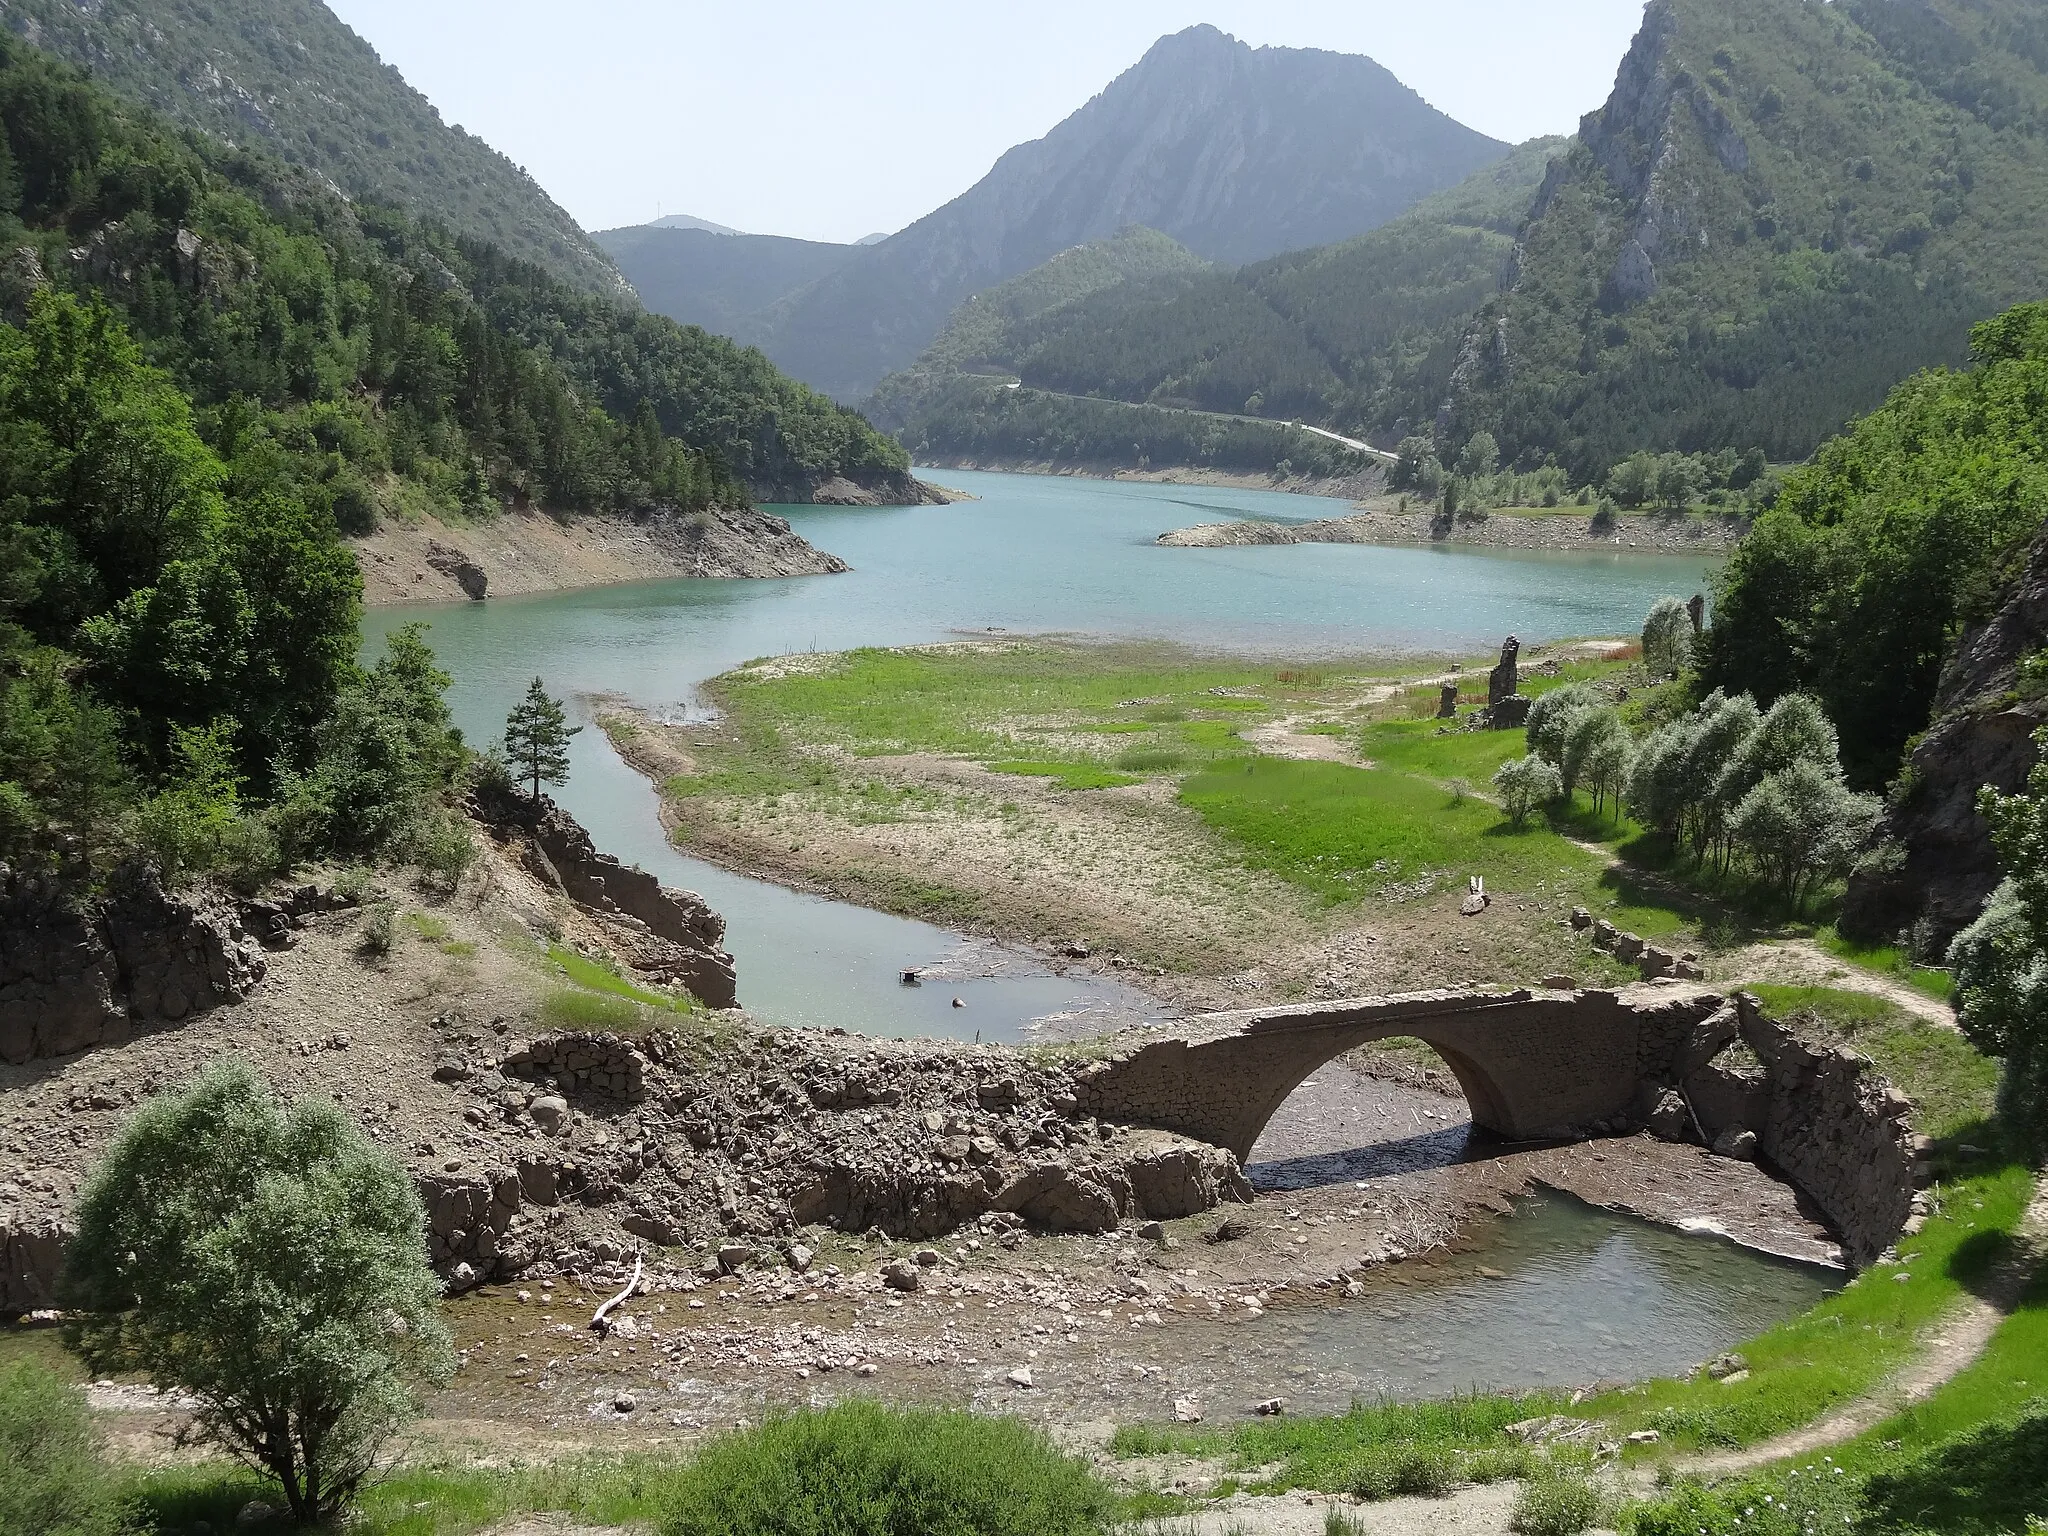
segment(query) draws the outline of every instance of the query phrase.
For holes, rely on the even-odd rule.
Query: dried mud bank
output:
[[[1609,527],[1595,528],[1589,515],[1516,516],[1501,514],[1445,521],[1428,511],[1404,512],[1388,508],[1370,508],[1348,517],[1288,525],[1254,521],[1198,525],[1161,534],[1156,543],[1173,549],[1323,544],[1454,545],[1579,551],[1614,550],[1708,554],[1729,550],[1748,529],[1746,520],[1731,518],[1617,516]]]
[[[597,514],[563,522],[538,512],[510,510],[491,522],[458,527],[427,518],[414,525],[388,524],[374,535],[350,541],[363,575],[365,601],[371,606],[454,602],[667,578],[759,579],[844,572],[844,561],[809,544],[781,518],[759,510],[714,508],[699,514],[641,519]]]

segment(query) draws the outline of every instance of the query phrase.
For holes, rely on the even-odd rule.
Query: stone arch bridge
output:
[[[1244,1161],[1273,1113],[1314,1071],[1357,1045],[1394,1037],[1418,1037],[1441,1057],[1462,1086],[1476,1125],[1507,1141],[1559,1140],[1653,1128],[1668,1136],[1713,1144],[1733,1135],[1812,1198],[1840,1235],[1852,1263],[1866,1263],[1892,1243],[1910,1214],[1917,1164],[1925,1149],[1907,1126],[1910,1104],[1855,1054],[1806,1045],[1744,995],[1729,999],[1693,985],[1654,983],[1617,991],[1439,991],[1215,1014],[1112,1042],[1112,1054],[1076,1071],[1079,1107],[1104,1119],[1152,1125],[1230,1149]]]

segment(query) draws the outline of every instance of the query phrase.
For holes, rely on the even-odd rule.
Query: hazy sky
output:
[[[443,111],[526,167],[587,228],[600,229],[681,211],[752,231],[841,241],[902,227],[965,190],[1012,144],[1040,136],[1129,67],[1160,35],[1206,21],[1255,45],[1304,46],[1371,55],[1449,115],[1504,140],[1568,131],[1605,97],[1642,10],[1642,0],[1039,0],[1023,5],[909,0],[328,0],[334,10]]]

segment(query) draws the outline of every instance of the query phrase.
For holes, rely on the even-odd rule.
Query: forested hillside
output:
[[[623,282],[607,257],[531,177],[481,140],[442,120],[437,110],[318,0],[103,0],[0,0],[0,25],[37,46],[90,70],[105,85],[224,142],[257,147],[327,178],[351,198],[395,206],[544,266],[577,287],[621,296]]]
[[[763,495],[804,501],[817,481],[838,474],[880,485],[903,481],[904,455],[863,421],[778,374],[759,354],[566,284],[489,246],[454,237],[388,209],[344,202],[303,172],[175,130],[25,46],[0,40],[0,119],[6,146],[4,245],[14,312],[42,282],[97,295],[123,312],[150,354],[228,432],[256,431],[315,447],[296,459],[347,528],[365,527],[380,500],[486,513],[507,500],[576,511]]]
[[[1450,439],[1489,430],[1511,460],[1553,456],[1587,476],[1638,448],[1762,447],[1775,459],[1799,458],[1916,367],[1963,360],[1970,323],[2048,287],[2048,140],[2048,15],[2035,0],[1849,0],[1829,7],[1784,0],[1654,0],[1606,107],[1591,116],[1546,188],[1526,233],[1513,286],[1475,317],[1451,392]]]
[[[1084,440],[1097,460],[1126,461],[1140,441],[1153,463],[1179,462],[1180,444],[1221,444],[1230,437],[1271,455],[1257,468],[1319,452],[1298,434],[1266,430],[1190,432],[1185,421],[1148,426],[1142,412],[1090,410],[1084,402],[1002,397],[965,374],[991,368],[1013,374],[1033,391],[1320,424],[1393,443],[1430,420],[1448,385],[1465,325],[1478,305],[1497,292],[1520,226],[1560,140],[1535,141],[1369,234],[1347,242],[1274,258],[1232,271],[1187,262],[1147,269],[1097,264],[1100,280],[1071,286],[1061,278],[1089,252],[1110,253],[1125,241],[1082,247],[963,305],[915,365],[878,386],[871,410],[917,450],[943,454],[975,452],[968,443],[1041,441],[1039,451],[1011,450],[1030,458],[1058,458]],[[1047,302],[1018,306],[1012,294],[1046,294]],[[1099,420],[1101,429],[1077,433],[1079,421]]]
[[[513,503],[557,512],[683,513],[744,500],[749,484],[800,493],[828,474],[907,486],[902,452],[856,417],[776,373],[760,355],[563,283],[537,267],[369,204],[350,204],[301,169],[170,126],[47,55],[0,35],[0,391],[0,861],[98,879],[116,856],[141,847],[167,874],[205,867],[257,882],[308,853],[397,853],[432,867],[467,855],[439,807],[462,767],[429,653],[405,634],[369,675],[356,668],[361,580],[342,533],[367,531],[385,514],[491,518]]]

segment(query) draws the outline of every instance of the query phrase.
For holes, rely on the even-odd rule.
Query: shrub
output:
[[[1133,772],[1162,771],[1177,769],[1186,761],[1184,753],[1168,748],[1136,748],[1122,754],[1117,760],[1116,766],[1122,770]]]
[[[0,1369],[0,1531],[53,1536],[112,1536],[129,1524],[121,1502],[110,1489],[95,1428],[82,1393],[38,1366],[23,1361]]]
[[[1503,807],[1511,823],[1517,827],[1525,825],[1531,813],[1540,805],[1555,799],[1562,793],[1562,779],[1556,767],[1538,756],[1528,756],[1505,763],[1495,772],[1492,781],[1501,794]]]
[[[710,1441],[671,1488],[659,1528],[664,1536],[1037,1536],[1098,1536],[1115,1505],[1110,1491],[1080,1462],[1060,1454],[1042,1434],[1019,1422],[944,1410],[898,1410],[858,1401],[772,1419],[760,1427]]]
[[[1545,1467],[1523,1482],[1518,1492],[1511,1523],[1512,1529],[1524,1536],[1575,1536],[1593,1526],[1600,1515],[1601,1497],[1589,1478],[1580,1472]]]
[[[68,1341],[97,1371],[138,1371],[195,1397],[194,1429],[241,1461],[276,1478],[294,1517],[304,1523],[329,1518],[347,1505],[391,1435],[418,1410],[413,1386],[452,1375],[453,1353],[437,1309],[442,1287],[426,1261],[423,1207],[403,1164],[378,1147],[331,1101],[313,1096],[282,1106],[247,1062],[231,1059],[210,1068],[190,1086],[147,1103],[119,1132],[81,1194],[64,1280]]]
[[[357,953],[367,960],[379,960],[389,955],[395,945],[397,916],[395,907],[390,902],[378,902],[370,908],[357,941]]]

